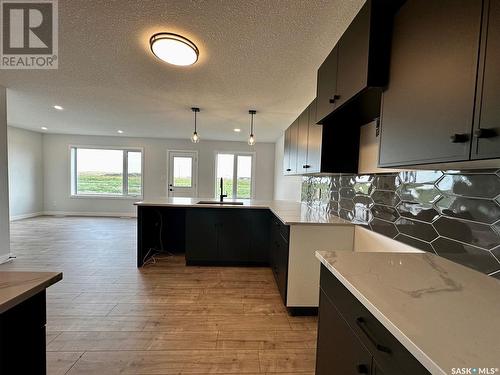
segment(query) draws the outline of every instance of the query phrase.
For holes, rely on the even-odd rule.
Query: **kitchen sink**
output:
[[[224,201],[222,202],[213,200],[211,201],[200,201],[196,203],[201,205],[205,204],[216,205],[241,205],[245,204],[242,202],[228,201]]]

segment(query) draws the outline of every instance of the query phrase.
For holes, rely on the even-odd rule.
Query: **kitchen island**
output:
[[[0,374],[38,374],[42,375],[46,373],[46,334],[45,330],[46,320],[46,288],[61,280],[63,273],[49,272],[0,272]]]
[[[331,374],[332,368],[342,373],[354,373],[354,369],[362,369],[359,373],[388,375],[395,374],[498,374],[500,365],[500,353],[498,319],[500,308],[500,281],[430,253],[411,254],[399,253],[355,253],[321,251],[316,254],[322,265],[321,274],[321,292],[316,375]]]
[[[208,266],[271,266],[277,285],[285,305],[291,314],[316,314],[319,300],[319,267],[314,256],[314,250],[329,249],[334,242],[339,250],[352,251],[353,246],[354,228],[353,224],[321,210],[315,209],[298,202],[242,200],[239,205],[212,203],[198,204],[203,199],[193,198],[172,198],[168,199],[138,202],[138,233],[137,264],[140,268],[154,253],[185,253],[187,265]]]

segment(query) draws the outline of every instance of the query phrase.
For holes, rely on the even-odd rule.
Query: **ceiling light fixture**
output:
[[[64,108],[62,106],[58,105],[54,105],[53,108],[57,110],[62,111]]]
[[[162,32],[154,35],[150,38],[150,48],[154,55],[163,61],[173,65],[182,66],[186,66],[194,64],[198,59],[199,55],[199,51],[196,45],[188,39],[180,35],[171,33]]]
[[[255,145],[256,141],[255,142],[254,131],[254,115],[258,112],[255,110],[249,110],[249,114],[251,115],[251,128],[250,135],[248,140],[248,144],[251,146]]]
[[[238,133],[242,131],[240,130],[242,129],[236,128],[234,129],[233,130],[233,131]]]
[[[199,110],[201,109],[194,107],[190,109],[194,112],[194,130],[191,140],[194,143],[199,143],[200,139],[197,132],[197,113],[201,111]]]
[[[125,132],[122,130],[118,130],[117,133],[122,134]]]
[[[42,125],[41,130],[46,131],[48,130],[48,128],[44,126],[43,127]]]

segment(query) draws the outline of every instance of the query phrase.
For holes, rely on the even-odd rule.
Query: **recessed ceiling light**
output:
[[[117,133],[122,134],[125,132],[122,130],[118,130]]]
[[[54,105],[53,107],[54,109],[62,111],[64,108],[62,106],[58,105]]]
[[[238,133],[242,131],[240,130],[242,129],[236,128],[234,129],[233,130],[233,131]]]
[[[194,64],[198,59],[199,51],[195,44],[188,39],[179,35],[171,33],[157,33],[151,37],[150,42],[151,50],[156,57],[170,64],[181,66],[186,66]]]
[[[48,130],[48,128],[44,126],[43,127],[42,125],[41,130],[46,131]]]

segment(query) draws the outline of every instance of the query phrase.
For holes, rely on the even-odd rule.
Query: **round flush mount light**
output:
[[[64,108],[62,106],[58,105],[54,105],[53,108],[57,110],[62,111]]]
[[[154,55],[163,61],[173,65],[182,66],[188,66],[194,64],[198,59],[199,51],[195,44],[188,39],[180,35],[171,33],[157,33],[150,38],[150,47]]]
[[[125,132],[122,130],[117,130],[118,135],[119,134],[123,134]]]
[[[242,131],[240,130],[242,129],[236,128],[234,129],[233,130],[233,131],[238,133]]]

